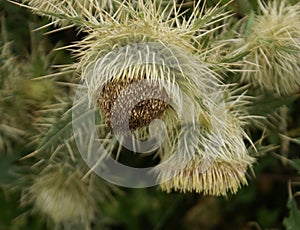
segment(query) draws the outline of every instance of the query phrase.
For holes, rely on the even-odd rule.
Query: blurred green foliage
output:
[[[297,205],[297,198],[300,182],[300,115],[299,117],[300,103],[299,95],[282,98],[276,98],[270,95],[255,99],[259,101],[253,109],[256,115],[265,115],[271,111],[279,111],[282,106],[288,107],[288,114],[283,118],[287,121],[287,129],[284,133],[275,126],[274,130],[268,132],[268,138],[264,139],[265,145],[282,146],[282,135],[287,135],[295,139],[289,140],[286,155],[290,160],[281,157],[279,148],[260,155],[253,169],[256,176],[249,175],[249,186],[243,188],[235,195],[230,195],[225,198],[220,198],[191,194],[163,193],[156,188],[138,189],[129,189],[121,188],[122,192],[110,200],[108,199],[100,208],[99,223],[94,223],[94,229],[130,230],[149,229],[159,230],[184,229],[188,230],[205,229],[284,229],[295,230],[300,229],[300,215]],[[27,61],[29,56],[35,59],[30,61],[32,70],[30,78],[37,77],[48,73],[38,48],[36,44],[43,40],[46,54],[58,44],[63,45],[79,39],[83,35],[72,29],[67,30],[48,35],[42,35],[46,30],[34,32],[30,31],[46,23],[46,19],[35,16],[29,11],[14,5],[4,0],[0,0],[0,10],[2,26],[1,37],[11,43],[12,53],[20,62]],[[38,213],[32,212],[30,206],[22,205],[20,198],[20,190],[14,189],[11,185],[20,181],[24,172],[23,162],[18,159],[31,151],[30,146],[13,144],[13,151],[10,155],[0,154],[0,229],[52,229],[45,219]],[[256,0],[236,0],[229,7],[234,10],[238,17],[242,17],[257,9]],[[26,87],[26,91],[18,90],[22,97],[29,97],[42,87],[45,92],[40,92],[39,98],[32,98],[33,101],[45,100],[54,89],[48,81],[43,85]],[[73,59],[68,52],[57,52],[51,64],[60,63],[68,63]],[[254,129],[250,131],[258,141],[262,133]],[[26,106],[32,110],[36,110],[34,103]],[[215,0],[206,2],[212,5],[219,1]],[[10,111],[16,111],[8,108],[7,112],[13,116]],[[292,189],[292,195],[287,192]],[[14,103],[8,106],[15,107]],[[288,185],[290,180],[293,185]],[[225,0],[221,4],[229,2]],[[294,0],[290,2],[299,2]]]

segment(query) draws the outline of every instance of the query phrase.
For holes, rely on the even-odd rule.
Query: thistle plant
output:
[[[16,122],[14,117],[12,117],[5,113],[4,109],[7,107],[7,100],[9,99],[10,93],[13,87],[13,83],[10,77],[12,75],[17,76],[19,72],[15,69],[11,68],[16,61],[12,54],[10,50],[10,44],[3,39],[1,42],[0,52],[1,51],[0,57],[1,65],[2,63],[0,77],[1,75],[0,85],[2,90],[0,92],[1,100],[0,102],[2,106],[0,108],[1,119],[0,128],[0,154],[11,154],[13,147],[13,143],[21,138],[26,133],[21,128],[17,126]]]
[[[51,73],[50,67],[52,59],[52,54],[45,55],[44,50],[41,49],[42,43],[38,44],[39,53],[35,53],[27,54],[25,60],[21,60],[12,53],[12,47],[13,43],[8,41],[3,37],[1,47],[1,63],[3,64],[1,67],[1,89],[0,93],[1,97],[1,112],[0,151],[4,154],[11,153],[12,147],[11,141],[13,143],[25,144],[25,139],[35,132],[34,128],[32,124],[35,117],[34,110],[38,110],[47,104],[54,101],[54,95],[64,94],[58,88],[54,87],[54,81],[51,79],[41,80],[35,79],[43,74]],[[2,34],[6,34],[4,30]],[[10,106],[14,103],[14,107]],[[26,134],[25,130],[27,130],[27,136]]]
[[[66,229],[79,228],[89,229],[92,221],[99,210],[96,208],[99,201],[110,193],[111,189],[107,187],[97,178],[90,174],[83,179],[84,173],[88,171],[82,162],[79,153],[77,156],[72,140],[72,136],[67,128],[62,141],[53,142],[57,128],[61,123],[62,115],[68,104],[68,93],[73,92],[69,84],[58,83],[58,78],[61,82],[67,75],[64,74],[54,79],[44,76],[52,74],[52,67],[57,56],[52,53],[46,54],[47,42],[43,39],[37,42],[37,34],[31,33],[34,46],[30,52],[25,54],[22,59],[18,56],[14,56],[11,48],[12,42],[7,42],[3,36],[1,43],[1,68],[0,93],[1,97],[0,106],[1,113],[0,134],[0,157],[16,157],[16,150],[21,149],[28,152],[33,150],[32,154],[26,155],[19,163],[8,172],[14,175],[14,180],[3,186],[13,191],[21,191],[21,202],[25,207],[32,206],[33,210],[48,220],[49,226]],[[47,144],[50,136],[51,145]],[[18,153],[17,159],[23,156]],[[69,80],[73,75],[68,75]],[[94,196],[99,196],[95,201]]]
[[[203,42],[222,26],[224,22],[231,14],[222,7],[205,8],[200,6],[201,2],[196,5],[188,18],[184,17],[175,3],[165,8],[161,8],[161,4],[139,1],[135,4],[123,3],[115,14],[111,15],[100,9],[96,3],[91,1],[89,6],[79,2],[62,2],[61,8],[67,8],[61,12],[51,1],[43,4],[39,1],[28,1],[29,7],[35,12],[55,18],[60,22],[66,20],[69,24],[77,26],[88,35],[76,44],[65,48],[72,48],[78,59],[77,63],[69,67],[77,70],[86,86],[90,106],[98,108],[101,116],[98,126],[102,127],[100,141],[106,150],[91,167],[95,168],[100,164],[99,159],[104,159],[112,155],[118,135],[121,145],[126,145],[127,136],[133,135],[140,140],[150,140],[153,133],[160,133],[164,128],[166,133],[165,142],[156,149],[162,163],[153,169],[153,173],[157,174],[157,180],[163,190],[193,191],[211,195],[225,195],[229,192],[235,193],[241,185],[247,184],[245,176],[247,169],[255,160],[248,155],[243,139],[248,137],[241,127],[248,117],[239,114],[240,108],[247,99],[243,96],[224,98],[230,87],[222,82],[222,73],[218,73],[212,64],[206,61],[208,53],[213,53],[212,43]],[[155,119],[160,119],[166,124],[152,125]],[[131,150],[138,153],[139,145],[134,143]],[[83,15],[74,7],[77,3],[82,9]],[[119,147],[116,156],[120,155],[122,148]],[[79,132],[80,140],[86,135]]]
[[[250,54],[244,59],[247,63],[244,68],[243,79],[254,84],[255,85],[276,93],[285,95],[294,93],[298,91],[300,87],[300,80],[299,76],[300,68],[300,4],[290,5],[285,1],[276,1],[265,3],[258,1],[259,5],[260,14],[249,18],[247,30],[243,34],[244,38],[243,43],[246,45],[241,49],[245,50],[249,50]]]
[[[225,102],[225,114],[218,111],[210,111],[208,107],[213,107],[216,102],[212,101],[214,90],[210,89],[215,87],[224,91],[229,90],[218,80],[222,77],[210,68],[209,64],[200,56],[203,37],[214,32],[210,26],[223,20],[230,14],[218,8],[209,9],[204,12],[195,8],[191,17],[185,20],[177,12],[176,8],[167,13],[176,17],[166,16],[160,12],[156,13],[154,5],[140,3],[139,8],[128,17],[119,17],[119,24],[108,27],[109,31],[104,27],[91,31],[89,36],[83,41],[79,42],[81,61],[78,66],[83,69],[83,79],[86,80],[90,99],[99,103],[106,118],[106,123],[111,127],[111,117],[115,117],[112,104],[119,109],[114,112],[122,114],[122,108],[131,108],[132,97],[125,97],[119,102],[116,98],[125,96],[120,92],[124,86],[136,81],[138,87],[132,87],[123,94],[138,95],[150,88],[149,98],[153,97],[153,91],[161,99],[144,100],[137,98],[141,103],[136,105],[131,112],[125,110],[125,114],[129,113],[129,128],[136,132],[136,137],[151,135],[144,121],[150,122],[158,117],[166,124],[168,136],[166,143],[157,149],[162,161],[155,169],[162,189],[169,191],[173,188],[180,191],[194,191],[212,195],[225,195],[229,191],[235,193],[240,184],[246,184],[245,174],[248,167],[253,163],[254,159],[248,155],[243,139],[245,135],[238,120],[242,120],[238,113],[238,106],[234,107]],[[190,99],[183,108],[184,112],[183,116],[186,121],[182,122],[176,115],[168,102],[168,96],[178,107],[182,103],[178,89]],[[178,48],[185,49],[195,56],[190,57]],[[114,131],[118,132],[122,124],[116,122]],[[212,125],[225,130],[220,131],[213,130]],[[233,114],[226,110],[227,106],[234,110]],[[132,123],[141,123],[143,126],[131,126]],[[209,48],[203,47],[203,53],[209,52]],[[219,116],[225,116],[227,121],[222,121]],[[159,115],[153,117],[153,109]],[[216,144],[212,141],[220,141],[225,143]],[[128,33],[129,26],[135,30]],[[149,81],[155,84],[151,89]],[[144,80],[148,81],[143,84],[138,84]],[[135,114],[137,109],[143,112]],[[236,99],[243,101],[242,96]],[[206,180],[207,175],[213,175]],[[185,148],[180,147],[185,143]],[[133,149],[139,148],[135,145]],[[126,7],[122,13],[126,12]],[[184,21],[179,23],[179,19]],[[210,106],[202,105],[206,103]]]
[[[45,49],[46,45],[33,35],[29,53],[19,57],[13,53],[4,30],[1,43],[0,102],[0,168],[14,166],[6,172],[14,174],[14,180],[8,183],[11,191],[21,198],[21,207],[30,210],[15,218],[21,223],[13,228],[22,229],[22,218],[36,215],[46,220],[50,228],[61,229],[97,229],[115,224],[126,225],[130,229],[141,229],[130,217],[143,217],[143,211],[151,214],[154,229],[170,228],[169,215],[173,209],[185,207],[189,210],[186,216],[198,216],[198,202],[193,202],[193,208],[179,201],[174,202],[174,197],[186,198],[191,195],[165,194],[175,192],[200,194],[200,206],[205,207],[206,196],[226,196],[231,201],[213,198],[213,210],[221,210],[222,205],[215,206],[219,201],[231,205],[237,202],[229,194],[235,194],[248,183],[248,172],[252,174],[257,168],[252,169],[257,156],[273,154],[287,164],[299,169],[299,162],[286,159],[289,155],[289,140],[297,145],[299,129],[288,130],[288,106],[299,96],[295,93],[300,88],[299,73],[300,3],[291,6],[285,1],[258,1],[257,13],[251,12],[244,19],[238,18],[247,11],[239,11],[236,17],[233,12],[235,3],[241,5],[244,1],[213,4],[217,1],[171,1],[65,0],[61,1],[21,0],[14,3],[49,19],[49,23],[37,29],[56,39],[55,32],[71,34],[76,30],[79,35],[79,40],[55,50],[72,51],[75,62],[58,66],[52,53]],[[112,197],[118,199],[119,191],[115,185],[133,188],[143,188],[157,185],[165,193],[157,192],[154,200],[142,197],[152,189],[126,189],[126,199],[121,198],[114,204]],[[259,176],[257,183],[241,192],[255,190],[256,197],[261,181],[271,182]],[[295,207],[284,223],[288,226],[296,214]],[[0,189],[8,187],[6,182],[11,179],[2,180],[6,176],[0,176]],[[281,155],[276,154],[275,145],[279,144],[283,140]],[[277,175],[270,180],[285,180]],[[156,210],[171,210],[162,215]],[[153,166],[141,168],[140,162]],[[21,160],[10,164],[11,158]],[[169,209],[169,199],[175,204]],[[253,1],[245,1],[254,7]],[[261,161],[259,166],[269,163]]]
[[[39,213],[49,224],[50,228],[63,229],[91,229],[92,223],[97,222],[101,222],[101,203],[111,201],[111,193],[120,193],[115,187],[106,183],[89,170],[76,147],[72,130],[70,126],[71,122],[70,103],[66,98],[61,98],[61,103],[52,104],[39,111],[38,116],[33,123],[38,133],[31,136],[32,145],[35,145],[35,150],[24,157],[24,160],[33,160],[29,173],[26,173],[21,180],[22,195],[21,199],[25,205],[33,205],[33,213]]]

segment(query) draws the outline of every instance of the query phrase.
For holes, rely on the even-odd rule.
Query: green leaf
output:
[[[241,15],[245,15],[249,14],[249,12],[254,12],[252,10],[252,6],[250,2],[247,0],[237,0],[235,1],[237,6],[238,6],[238,13]],[[250,14],[251,17],[251,13]]]
[[[54,146],[58,146],[64,139],[68,139],[69,136],[72,129],[72,113],[70,112],[70,108],[66,108],[66,113],[57,118],[57,122],[53,123],[51,127],[51,128],[45,135],[42,139],[37,149],[37,152],[41,153],[42,152],[50,149]]]
[[[59,145],[64,144],[65,139],[67,141],[72,138],[73,134],[73,122],[76,122],[83,125],[85,120],[86,122],[86,118],[92,113],[96,113],[94,109],[84,110],[74,121],[72,115],[73,110],[73,106],[69,105],[63,112],[63,114],[59,114],[55,123],[51,124],[51,128],[50,129],[45,135],[42,139],[37,149],[34,153],[41,154],[45,152],[50,153],[56,149]],[[85,99],[78,103],[82,104],[87,105],[88,101]]]
[[[249,113],[253,115],[267,116],[267,115],[276,111],[283,106],[292,104],[298,97],[299,99],[299,95],[294,95],[283,97],[277,96],[270,94],[266,93],[262,96],[256,98],[252,106],[249,106]]]
[[[0,185],[3,184],[10,184],[14,183],[17,179],[17,178],[14,174],[15,167],[14,163],[17,161],[20,156],[19,154],[13,154],[9,155],[0,155]]]
[[[252,26],[254,21],[255,15],[254,11],[251,11],[249,15],[248,14],[248,19],[246,23],[245,32],[246,36],[249,36],[251,34],[252,30]]]
[[[227,63],[232,63],[236,62],[240,60],[242,60],[242,58],[246,56],[251,52],[249,51],[245,51],[229,58],[225,58],[221,61]]]
[[[296,201],[292,198],[290,198],[287,203],[287,207],[289,208],[290,212],[288,217],[284,218],[283,223],[285,226],[287,230],[298,230],[300,225],[300,213],[298,209]]]

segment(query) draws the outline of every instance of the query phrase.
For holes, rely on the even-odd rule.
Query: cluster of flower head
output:
[[[247,100],[243,95],[233,96],[228,85],[222,82],[223,71],[217,72],[217,63],[210,65],[207,61],[207,56],[216,50],[208,40],[213,40],[215,31],[222,27],[231,14],[219,6],[207,9],[204,2],[199,1],[186,16],[175,1],[163,7],[163,1],[144,1],[140,0],[132,2],[104,1],[65,1],[24,0],[34,12],[51,17],[53,23],[63,27],[77,26],[88,35],[73,46],[66,47],[73,49],[79,61],[71,67],[79,71],[83,79],[87,84],[90,104],[97,105],[102,116],[101,125],[106,126],[101,132],[107,132],[103,141],[115,143],[114,134],[123,134],[126,127],[137,136],[147,139],[150,134],[149,124],[156,119],[161,119],[165,124],[158,128],[166,128],[166,138],[157,151],[162,163],[153,168],[161,187],[165,191],[191,191],[211,195],[225,195],[229,192],[234,193],[243,185],[247,184],[246,172],[255,160],[249,155],[244,140],[248,138],[242,127],[248,120],[242,109]],[[245,58],[247,63],[242,77],[277,92],[289,93],[299,88],[299,48],[300,36],[299,3],[294,7],[273,3],[267,6],[260,4],[262,14],[254,18],[250,33],[243,39],[244,45],[241,50],[247,49],[250,53]],[[115,148],[109,145],[108,153],[112,153]]]

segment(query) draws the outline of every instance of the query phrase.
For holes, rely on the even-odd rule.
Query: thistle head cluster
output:
[[[140,8],[125,18],[120,17],[117,24],[107,27],[91,30],[86,39],[78,43],[80,60],[78,66],[83,72],[83,78],[87,83],[90,99],[97,102],[104,114],[111,129],[117,130],[125,126],[128,120],[130,130],[135,131],[137,136],[149,138],[150,132],[145,132],[145,128],[155,119],[160,119],[165,122],[155,133],[159,133],[159,129],[167,128],[167,136],[165,142],[158,148],[158,153],[161,158],[161,164],[154,169],[163,190],[194,191],[212,195],[224,195],[229,192],[235,193],[240,186],[246,183],[245,173],[248,167],[253,163],[254,159],[247,154],[247,150],[243,140],[246,136],[241,127],[244,120],[236,105],[243,101],[243,97],[236,97],[236,103],[229,102],[232,98],[222,103],[223,95],[229,88],[220,82],[221,76],[210,68],[199,53],[202,45],[201,41],[202,35],[214,32],[205,24],[199,26],[204,18],[215,18],[209,23],[218,22],[227,17],[229,13],[210,11],[206,14],[200,11],[195,10],[189,19],[182,18],[177,13],[176,8],[167,16],[156,11],[154,6],[141,3]],[[143,92],[147,92],[147,99],[143,99]],[[135,106],[129,105],[136,101]],[[122,106],[128,109],[123,111]],[[113,110],[114,106],[119,109]]]
[[[48,16],[68,21],[72,25],[78,25],[87,35],[84,39],[68,47],[73,49],[79,60],[73,67],[81,73],[82,79],[86,85],[90,105],[96,106],[105,119],[101,119],[99,127],[107,126],[113,133],[122,134],[126,129],[145,139],[150,139],[150,134],[157,133],[162,129],[166,129],[166,139],[157,150],[162,162],[152,170],[158,175],[158,182],[163,190],[194,191],[212,195],[224,195],[228,192],[235,193],[240,186],[246,183],[245,174],[248,167],[253,163],[254,159],[248,155],[244,140],[247,136],[243,131],[242,127],[245,117],[238,112],[245,99],[242,95],[236,98],[232,96],[225,100],[224,96],[230,87],[221,82],[222,77],[207,63],[205,55],[214,48],[206,42],[231,13],[217,6],[209,9],[201,8],[199,1],[188,18],[182,15],[175,2],[171,7],[162,8],[156,2],[139,0],[134,4],[124,2],[116,12],[111,15],[98,7],[96,1],[88,1],[93,7],[85,7],[81,4],[83,15],[79,14],[72,1],[68,4],[63,0],[61,8],[67,7],[66,13],[55,11],[54,7],[46,8],[36,0],[27,2],[33,10],[45,15],[49,11]],[[114,149],[115,138],[109,132],[104,140],[107,154],[111,154]],[[161,119],[165,124],[160,123],[152,131],[150,125],[155,119]]]
[[[245,38],[245,49],[249,50],[250,54],[246,58],[247,64],[245,67],[245,71],[243,74],[243,78],[262,88],[281,94],[290,94],[300,89],[300,77],[299,79],[300,66],[300,4],[288,5],[286,1],[275,1],[264,4],[259,1],[260,15],[255,15],[249,24],[250,26],[250,30]]]

